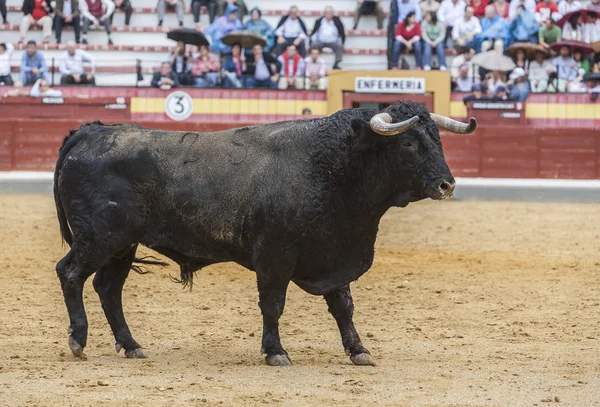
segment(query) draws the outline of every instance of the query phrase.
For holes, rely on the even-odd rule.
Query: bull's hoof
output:
[[[290,366],[293,364],[292,363],[288,356],[284,354],[277,354],[273,355],[269,355],[265,358],[267,365],[274,366]]]
[[[147,358],[147,355],[143,352],[141,348],[137,348],[133,350],[127,350],[125,351],[125,355],[127,358],[138,359],[142,359]]]
[[[79,357],[77,358],[85,359],[87,358],[85,354],[84,353],[84,347],[80,345],[77,341],[74,340],[72,336],[69,336],[69,341],[68,339],[69,346],[74,356]]]
[[[374,361],[371,356],[367,353],[362,353],[354,355],[349,357],[354,365],[365,366],[374,366],[376,365]]]

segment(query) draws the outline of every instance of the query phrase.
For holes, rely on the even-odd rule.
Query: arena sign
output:
[[[474,109],[499,110],[522,110],[522,103],[518,102],[502,102],[492,101],[490,102],[472,102],[471,107]]]
[[[187,93],[183,91],[175,91],[168,95],[165,101],[165,112],[167,116],[173,120],[177,121],[181,121],[185,120],[190,117],[193,111],[193,100],[191,96]]]
[[[425,94],[425,78],[411,78],[389,77],[355,77],[355,92],[360,93],[397,93],[420,94]]]

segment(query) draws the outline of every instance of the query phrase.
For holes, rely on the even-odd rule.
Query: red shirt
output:
[[[419,23],[415,23],[415,25],[409,30],[408,31],[405,27],[404,22],[401,22],[401,23],[397,25],[396,32],[396,36],[401,35],[404,39],[409,40],[416,36],[421,36],[421,32]]]
[[[469,2],[469,6],[471,6],[474,10],[474,16],[478,18],[483,18],[485,15],[485,8],[489,5],[488,0],[480,0],[480,1],[479,5],[477,5],[472,1]]]
[[[508,17],[509,11],[509,4],[507,1],[504,5],[504,8],[501,10],[499,7],[497,2],[495,2],[491,5],[495,8],[494,9],[499,16],[506,19]]]
[[[552,2],[549,3],[551,4],[547,4],[542,1],[543,2],[539,2],[536,6],[536,12],[541,14],[541,21],[545,21],[550,18],[552,13],[558,13],[558,8],[556,3]]]
[[[47,15],[46,11],[43,7],[45,0],[34,0],[35,3],[34,8],[31,14],[32,16],[36,21]]]

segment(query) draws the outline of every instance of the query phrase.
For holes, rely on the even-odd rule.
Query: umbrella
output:
[[[525,53],[527,58],[531,60],[535,58],[536,52],[540,51],[547,55],[548,51],[542,46],[538,44],[520,42],[514,44],[507,48],[506,52],[515,59],[517,50],[522,49]]]
[[[487,70],[500,71],[506,72],[511,70],[516,67],[515,63],[509,58],[494,50],[489,51],[477,54],[473,57],[471,61],[475,64]]]
[[[594,51],[595,53],[600,52],[600,41],[597,41],[590,44]]]
[[[577,14],[581,14],[583,23],[587,23],[588,13],[592,12],[598,14],[600,14],[598,10],[590,9],[579,9],[566,13],[556,24],[562,28],[567,22],[572,15]]]
[[[551,44],[550,48],[555,51],[559,52],[561,47],[565,46],[569,47],[572,51],[577,50],[581,51],[585,55],[590,54],[594,52],[593,48],[588,44],[584,42],[571,40],[562,40]]]
[[[222,43],[226,45],[232,46],[235,44],[240,44],[242,48],[248,49],[256,45],[266,46],[266,41],[263,37],[256,33],[252,31],[246,30],[237,30],[229,33],[225,35],[221,38]]]
[[[167,35],[167,39],[168,38],[175,41],[182,41],[186,44],[200,46],[204,45],[209,47],[209,43],[204,34],[200,32],[193,29],[185,28],[181,28],[170,31]]]

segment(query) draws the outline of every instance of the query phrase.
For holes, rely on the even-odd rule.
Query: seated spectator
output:
[[[556,71],[553,66],[548,68],[548,83],[545,92],[550,93],[556,93],[561,92],[561,93],[566,91],[566,82],[559,83],[558,76]]]
[[[535,15],[536,9],[536,4],[535,0],[510,0],[509,15],[509,21],[514,19],[518,17],[517,14],[517,10],[520,6],[533,15]]]
[[[474,71],[474,65],[471,58],[475,55],[475,50],[471,47],[466,47],[461,50],[461,54],[452,59],[451,66],[451,79],[454,84],[460,73],[460,69],[463,65],[467,65],[468,69],[468,76],[474,77],[479,80],[479,73]]]
[[[510,9],[509,3],[505,0],[496,0],[492,5],[496,14],[508,22],[509,20],[509,7]]]
[[[480,19],[484,17],[485,13],[485,10],[488,5],[488,0],[472,0],[469,2],[469,6],[473,8],[473,14],[476,18]]]
[[[72,85],[95,85],[94,71],[95,67],[95,62],[93,57],[87,52],[81,49],[77,49],[76,45],[72,40],[66,44],[66,50],[60,60],[59,65],[59,70],[62,76],[61,79],[61,84]],[[84,64],[89,64],[91,71],[86,74]]]
[[[521,48],[518,48],[516,52],[514,60],[516,67],[519,68],[523,69],[525,73],[528,73],[529,64],[529,60],[527,59],[525,51]]]
[[[459,92],[472,92],[474,85],[479,84],[478,80],[469,74],[469,67],[466,63],[459,68],[459,74],[457,78],[453,81],[454,85],[454,91]]]
[[[411,12],[415,13],[415,18],[416,22],[420,23],[422,19],[422,15],[421,8],[417,0],[391,0],[397,2],[398,16],[397,24],[399,24],[405,20],[407,15]]]
[[[167,8],[174,10],[180,27],[184,26],[183,25],[184,15],[184,5],[183,0],[158,0],[157,8],[158,20],[158,25],[159,27],[163,25],[164,18]]]
[[[584,56],[581,50],[577,49],[573,51],[573,58],[577,64],[578,68],[578,76],[581,77],[590,73],[591,71],[590,60]]]
[[[151,85],[153,87],[162,89],[167,90],[178,86],[177,76],[171,69],[171,64],[168,62],[163,62],[161,65],[160,70],[154,73],[152,78]]]
[[[62,29],[64,25],[72,25],[75,35],[75,42],[80,44],[80,21],[79,0],[57,0],[54,11],[55,11],[55,18],[54,22],[56,39],[58,44],[61,44],[62,34]]]
[[[447,70],[445,59],[445,50],[444,46],[445,32],[445,28],[442,23],[438,21],[436,12],[425,12],[423,23],[421,29],[421,34],[423,46],[423,58],[424,70],[431,70],[432,50],[435,49],[439,68],[442,71]]]
[[[465,8],[465,13],[463,17],[455,21],[452,33],[452,38],[454,42],[455,46],[461,47],[461,48],[466,46],[471,47],[475,47],[475,37],[482,31],[479,19],[474,16],[472,7],[469,6]]]
[[[442,0],[440,7],[437,13],[438,21],[442,22],[446,27],[446,32],[445,39],[448,40],[452,38],[452,33],[455,22],[460,19],[464,18],[465,10],[467,6],[465,0]]]
[[[13,82],[11,74],[11,67],[10,62],[14,48],[13,44],[7,43],[0,43],[0,86],[13,86]]]
[[[171,70],[177,75],[178,85],[189,86],[195,84],[191,74],[192,59],[189,46],[188,48],[185,43],[181,41],[178,41],[176,48],[169,54],[168,59],[171,65]]]
[[[258,7],[254,7],[250,12],[251,17],[244,25],[244,30],[248,30],[254,32],[258,34],[265,39],[266,43],[264,50],[270,53],[274,45],[274,41],[273,30],[270,24],[266,20],[262,19],[262,15],[261,11]]]
[[[561,29],[555,24],[555,19],[551,18],[546,20],[544,24],[540,29],[538,35],[539,42],[545,49],[550,49],[550,45],[560,40],[562,37]]]
[[[382,7],[381,0],[357,0],[357,6],[355,10],[354,17],[354,24],[353,29],[356,30],[361,17],[367,15],[375,15],[377,19],[377,26],[379,30],[383,29],[383,24],[385,16],[385,13]]]
[[[200,26],[200,12],[202,7],[207,8],[209,15],[209,23],[212,24],[215,19],[217,11],[217,0],[192,0],[191,5],[195,26]]]
[[[309,56],[305,60],[305,89],[310,90],[312,89],[325,90],[327,86],[327,77],[326,79],[327,72],[325,60],[320,55],[320,50],[316,48],[311,48]]]
[[[279,77],[279,72],[281,68],[280,62],[269,53],[265,51],[261,45],[255,45],[252,49],[252,55],[247,58],[247,68],[244,73],[246,76],[246,87],[251,88],[268,88],[273,89],[277,88]]]
[[[241,52],[241,44],[234,44],[231,48],[231,53],[226,55],[225,56],[223,62],[223,70],[224,88],[242,88],[243,73],[247,70],[246,58]]]
[[[582,17],[580,13],[574,13],[569,17],[568,21],[564,24],[562,32],[562,38],[566,40],[584,41],[584,28],[582,22]]]
[[[331,48],[335,53],[335,61],[333,69],[340,69],[339,65],[342,60],[343,54],[343,46],[345,42],[345,32],[344,27],[339,17],[334,16],[333,8],[328,6],[324,12],[324,16],[316,20],[311,37],[311,48],[315,48],[321,50],[324,48]]]
[[[405,51],[410,52],[414,51],[416,62],[416,69],[422,69],[422,54],[420,38],[421,40],[421,31],[419,23],[416,20],[415,12],[409,12],[404,21],[397,25],[396,30],[396,34],[392,52],[392,57],[393,69],[399,69],[400,54]]]
[[[477,83],[472,86],[472,94],[463,98],[463,102],[465,103],[475,101],[486,100],[485,96],[484,98],[484,93],[480,85],[480,84]]]
[[[37,25],[42,27],[43,33],[43,44],[48,44],[52,31],[52,26],[53,22],[50,16],[52,12],[52,8],[48,0],[24,0],[22,8],[24,15],[21,21],[20,28],[20,38],[19,43],[23,43],[27,32],[31,25]]]
[[[600,21],[596,12],[587,12],[588,22],[584,26],[584,41],[587,43],[592,43],[600,41]]]
[[[117,8],[125,13],[125,25],[129,27],[133,9],[130,0],[114,0],[115,6],[115,8]],[[112,26],[114,13],[111,13],[109,21],[110,23]]]
[[[20,69],[20,80],[23,85],[32,85],[39,79],[46,79],[46,75],[48,70],[44,57],[41,52],[37,50],[37,46],[35,41],[29,41],[27,44],[27,51],[22,54]]]
[[[535,16],[538,23],[542,24],[549,19],[553,17],[559,17],[558,10],[558,6],[554,1],[550,0],[543,0],[536,4],[536,11]]]
[[[566,46],[562,46],[560,49],[560,54],[552,60],[552,64],[556,69],[558,84],[558,92],[564,92],[567,88],[569,83],[577,78],[579,68],[577,62],[572,58],[570,49]]]
[[[212,88],[216,86],[218,82],[218,77],[219,67],[217,62],[213,56],[209,52],[208,46],[202,45],[199,50],[200,54],[194,61],[192,66],[191,73],[193,77],[195,87],[202,88]]]
[[[206,32],[212,38],[211,51],[218,53],[227,53],[231,51],[231,47],[225,44],[220,40],[223,36],[233,31],[242,29],[243,27],[241,22],[238,17],[239,9],[235,4],[229,4],[226,10],[226,14],[216,19]]]
[[[493,96],[491,96],[490,100],[493,101],[503,101],[514,100],[507,92],[506,86],[504,85],[499,85],[495,90]],[[489,95],[489,91],[488,89],[488,93]]]
[[[274,31],[277,41],[277,55],[281,55],[286,50],[289,45],[294,45],[302,57],[305,55],[305,41],[307,38],[307,31],[305,23],[298,15],[298,10],[296,6],[292,6],[289,11],[289,14],[281,18],[275,31]]]
[[[478,45],[481,52],[485,52],[493,49],[503,54],[505,42],[508,38],[508,26],[505,20],[501,16],[497,15],[493,6],[490,5],[486,7],[485,16],[481,21],[482,32],[476,37],[476,45]]]
[[[312,113],[311,109],[307,108],[304,108],[302,111],[303,120],[304,119],[308,119],[312,118]]]
[[[574,11],[578,10],[583,8],[582,3],[578,0],[561,0],[558,5],[558,11],[560,16],[563,16],[568,13]]]
[[[523,6],[518,6],[516,13],[516,17],[509,23],[509,42],[528,42],[537,43],[538,39],[538,33],[539,25],[535,19],[534,14],[525,9]]]
[[[241,22],[248,13],[248,10],[244,0],[220,0],[218,7],[218,11],[217,16],[224,16],[227,12],[227,8],[231,5],[235,5],[239,10],[239,18]]]
[[[418,5],[420,6],[423,17],[424,19],[425,15],[429,12],[437,13],[438,10],[440,6],[439,2],[435,0],[424,0]]]
[[[44,79],[38,79],[35,83],[30,90],[29,95],[31,97],[43,97],[58,98],[62,97],[62,92],[59,90],[55,90],[50,88],[48,82]]]
[[[520,102],[524,102],[527,97],[531,91],[529,82],[527,79],[527,74],[522,68],[518,67],[514,69],[509,77],[508,85],[512,98]]]
[[[115,3],[111,0],[79,0],[79,8],[83,18],[82,43],[87,44],[88,42],[86,37],[90,26],[93,25],[98,28],[102,25],[104,27],[108,37],[108,45],[112,45],[111,34],[110,17],[115,9]]]
[[[483,86],[487,89],[488,96],[493,97],[496,93],[498,87],[505,87],[506,81],[506,76],[504,72],[496,71],[491,71],[486,74],[484,78],[484,82]]]
[[[291,88],[296,89],[303,89],[304,85],[304,61],[297,51],[295,46],[293,44],[288,46],[287,51],[277,58],[281,65],[281,69],[279,81],[279,89],[287,89]]]
[[[529,65],[529,77],[530,85],[532,92],[537,93],[545,91],[547,87],[549,74],[548,69],[553,67],[549,60],[545,59],[546,55],[544,52],[538,51],[535,55],[535,60],[531,61]]]

